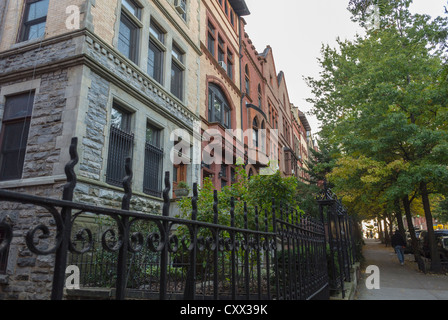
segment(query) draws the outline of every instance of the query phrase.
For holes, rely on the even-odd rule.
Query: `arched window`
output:
[[[208,113],[208,120],[211,122],[217,122],[221,124],[226,128],[231,129],[231,110],[225,96],[220,88],[213,84],[209,84],[209,90]]]
[[[252,127],[253,131],[253,143],[254,147],[258,147],[259,143],[258,134],[258,122],[256,118],[256,116],[253,121]]]

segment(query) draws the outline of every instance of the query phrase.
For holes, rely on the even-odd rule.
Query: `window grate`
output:
[[[126,175],[125,170],[125,159],[128,157],[132,157],[132,153],[134,140],[134,134],[126,132],[116,127],[111,126],[108,157],[107,171],[106,178],[106,182],[112,185],[122,187],[122,181]]]

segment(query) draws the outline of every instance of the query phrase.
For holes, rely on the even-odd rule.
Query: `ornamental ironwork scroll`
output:
[[[212,207],[213,222],[200,221],[198,206],[199,195],[197,183],[193,184],[190,218],[186,219],[170,216],[171,195],[170,172],[165,173],[161,214],[150,214],[131,210],[133,173],[130,158],[126,159],[121,209],[72,202],[77,182],[74,168],[78,162],[77,146],[78,140],[73,137],[70,149],[70,160],[65,168],[67,182],[64,186],[62,200],[0,190],[0,202],[13,202],[42,208],[52,216],[52,223],[39,223],[26,234],[26,245],[34,255],[55,255],[55,261],[51,298],[57,300],[64,299],[65,269],[68,265],[77,265],[81,271],[81,288],[102,287],[114,287],[116,299],[125,299],[136,292],[149,299],[251,299],[276,300],[296,299],[328,299],[328,274],[326,260],[326,239],[324,223],[294,208],[279,206],[272,199],[272,210],[261,210],[256,206],[252,208],[234,198],[230,198],[230,206],[224,209],[218,200],[218,192],[214,192]],[[5,252],[12,242],[14,226],[4,219],[0,223],[3,238],[0,242],[0,253]],[[242,211],[242,216],[236,214],[238,202]]]

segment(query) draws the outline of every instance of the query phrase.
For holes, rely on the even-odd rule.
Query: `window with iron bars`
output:
[[[113,106],[112,111],[109,144],[106,179],[106,182],[114,186],[123,187],[122,181],[126,175],[125,168],[125,159],[133,155],[134,134],[130,132],[130,122],[131,114],[123,110],[116,106]]]
[[[163,158],[164,152],[160,145],[161,130],[155,127],[148,123],[146,131],[145,156],[144,165],[144,171],[143,192],[149,195],[160,197],[162,196],[162,182],[163,162]]]

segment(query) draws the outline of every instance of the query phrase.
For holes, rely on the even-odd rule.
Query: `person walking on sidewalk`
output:
[[[393,248],[394,248],[397,255],[399,261],[401,265],[404,265],[404,249],[406,246],[406,242],[399,231],[400,230],[396,230],[394,235],[392,236],[391,240],[391,244]]]

